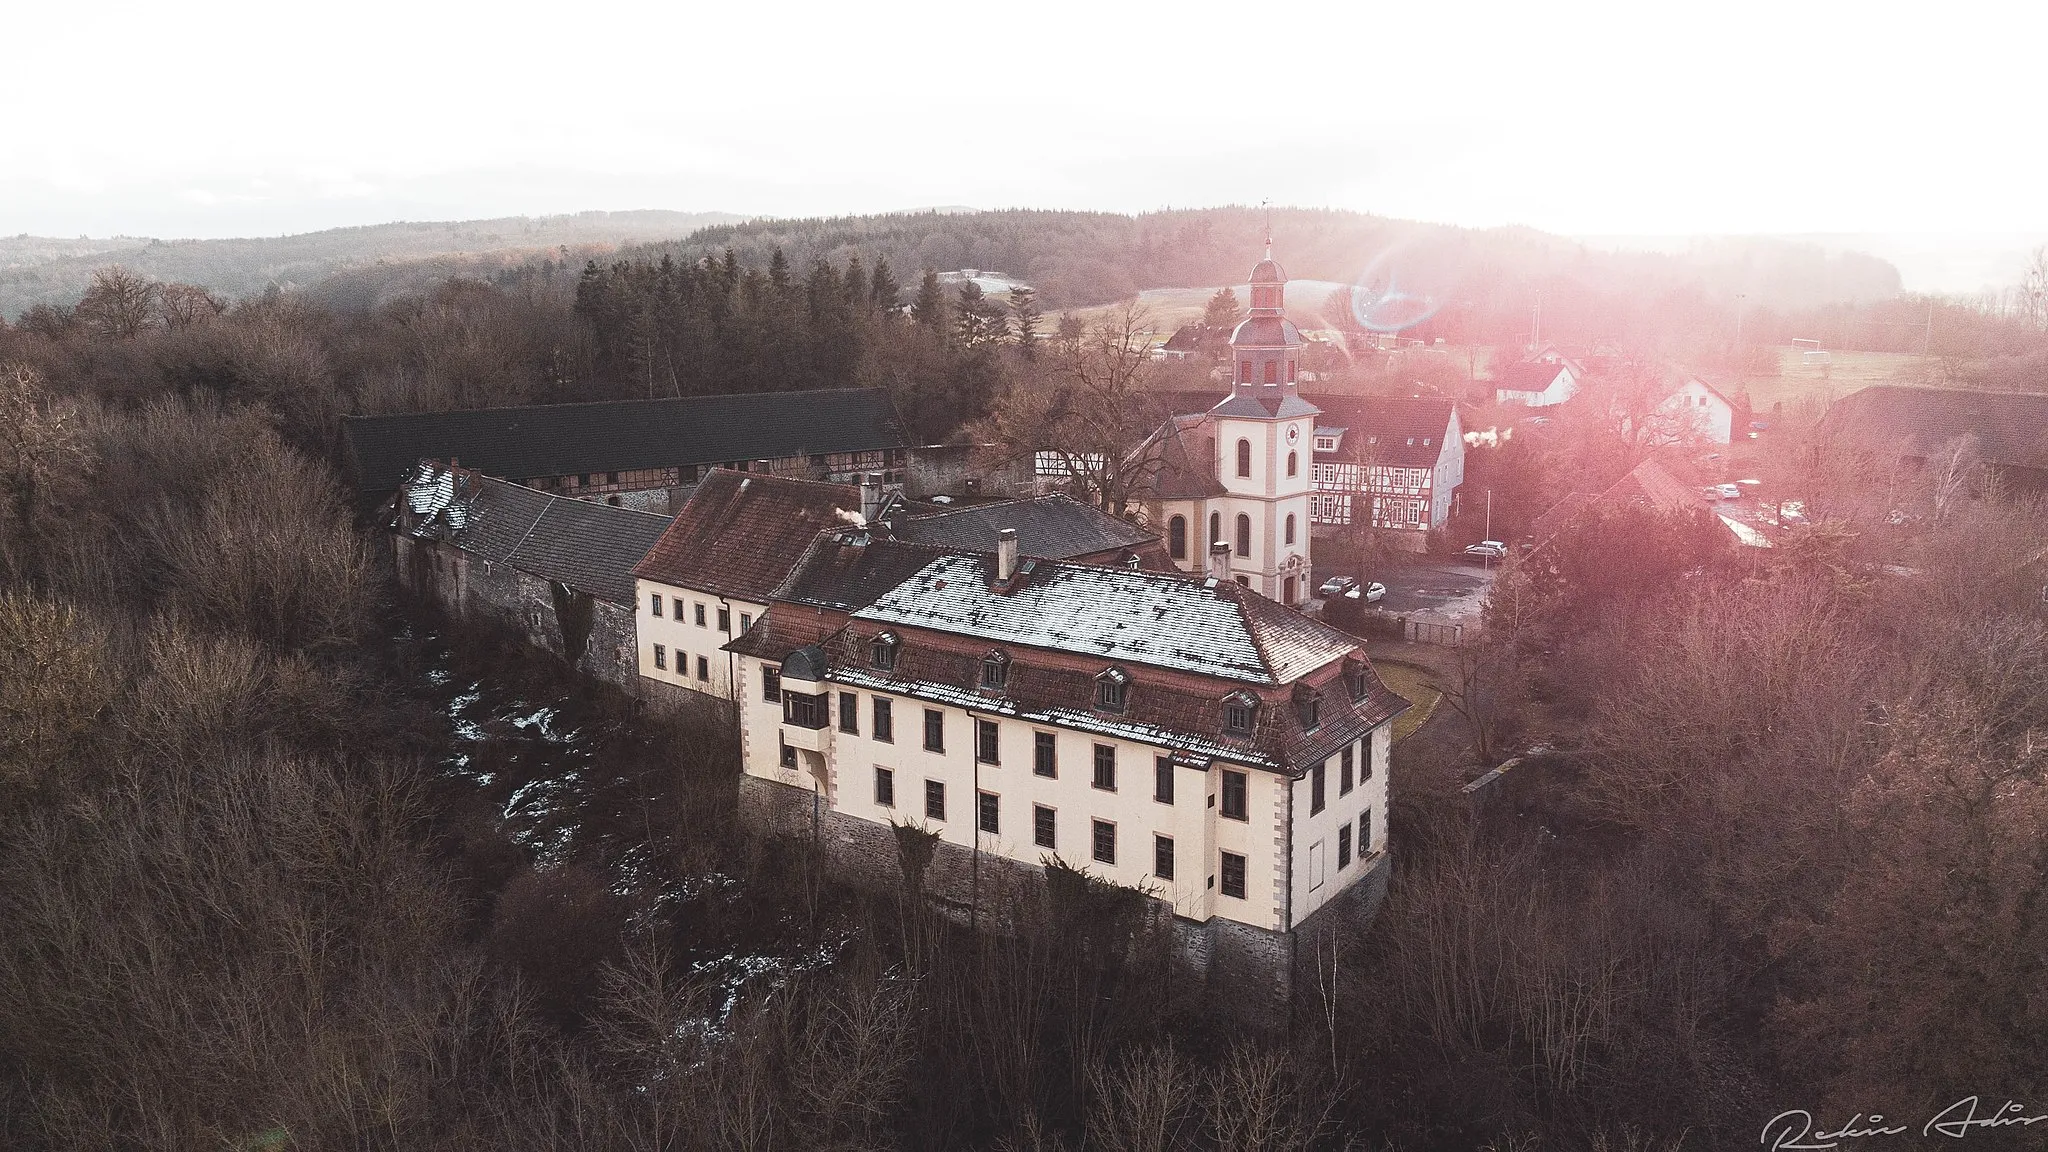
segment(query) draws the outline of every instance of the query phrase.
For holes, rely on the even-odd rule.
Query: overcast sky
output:
[[[1654,3],[1247,3],[971,2],[802,5],[591,2],[457,5],[418,0],[309,4],[204,0],[66,4],[14,2],[0,21],[0,234],[204,236],[272,234],[364,223],[654,207],[782,215],[869,212],[940,205],[1145,209],[1270,201],[1476,225],[1521,223],[1566,233],[2048,231],[2042,48],[2048,35],[2042,4]]]

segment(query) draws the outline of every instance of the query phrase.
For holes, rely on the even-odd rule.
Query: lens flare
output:
[[[1375,257],[1350,285],[1350,319],[1362,330],[1377,333],[1398,333],[1426,322],[1455,298],[1462,280],[1463,255],[1442,240],[1413,240],[1398,243]]]

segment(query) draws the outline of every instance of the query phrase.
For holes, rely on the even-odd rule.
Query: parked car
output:
[[[1728,500],[1739,499],[1742,494],[1738,485],[1731,483],[1725,483],[1718,486],[1718,493],[1721,499]]]
[[[1462,552],[1469,559],[1496,560],[1504,558],[1508,553],[1507,545],[1500,541],[1486,540],[1467,546]]]
[[[1709,485],[1702,489],[1702,497],[1710,501],[1720,499],[1720,491],[1718,487]]]
[[[1378,582],[1370,582],[1362,588],[1355,586],[1344,593],[1345,597],[1351,599],[1362,599],[1367,603],[1372,603],[1383,599],[1387,591],[1384,585]]]
[[[1318,596],[1326,599],[1345,594],[1357,586],[1358,580],[1347,576],[1335,576],[1326,580],[1318,589]]]

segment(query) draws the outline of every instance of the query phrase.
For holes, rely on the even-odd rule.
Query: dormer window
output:
[[[1305,731],[1313,731],[1321,726],[1321,694],[1314,689],[1304,686],[1297,689],[1294,700],[1299,720]]]
[[[983,658],[981,666],[981,687],[986,689],[1001,690],[1006,689],[1010,659],[1004,652],[992,651]]]
[[[1333,436],[1316,436],[1314,444],[1315,450],[1319,452],[1334,452],[1337,447],[1337,439]]]
[[[1343,677],[1351,698],[1355,702],[1361,701],[1366,697],[1368,690],[1367,664],[1364,660],[1355,657],[1346,660],[1344,664]]]
[[[1224,732],[1229,735],[1249,736],[1253,730],[1256,714],[1257,699],[1248,693],[1238,692],[1225,697],[1223,712]]]
[[[871,662],[874,668],[884,671],[895,671],[900,644],[900,639],[895,633],[886,631],[877,635],[871,643]]]
[[[1096,676],[1096,690],[1095,707],[1100,711],[1121,713],[1126,710],[1128,701],[1129,675],[1119,668],[1110,668]]]

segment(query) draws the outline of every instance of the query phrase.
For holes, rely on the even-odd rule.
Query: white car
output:
[[[1318,596],[1326,599],[1345,594],[1356,587],[1358,580],[1347,576],[1335,576],[1326,580],[1318,589]]]
[[[1726,483],[1718,486],[1717,490],[1721,498],[1725,500],[1740,499],[1742,494],[1740,489],[1736,484]]]
[[[1367,584],[1362,588],[1355,586],[1344,593],[1345,597],[1352,599],[1362,599],[1368,603],[1379,602],[1386,594],[1386,589],[1384,585],[1378,582],[1372,582]]]
[[[1494,560],[1502,559],[1507,555],[1508,547],[1503,541],[1484,540],[1464,548],[1463,553],[1467,558]]]

